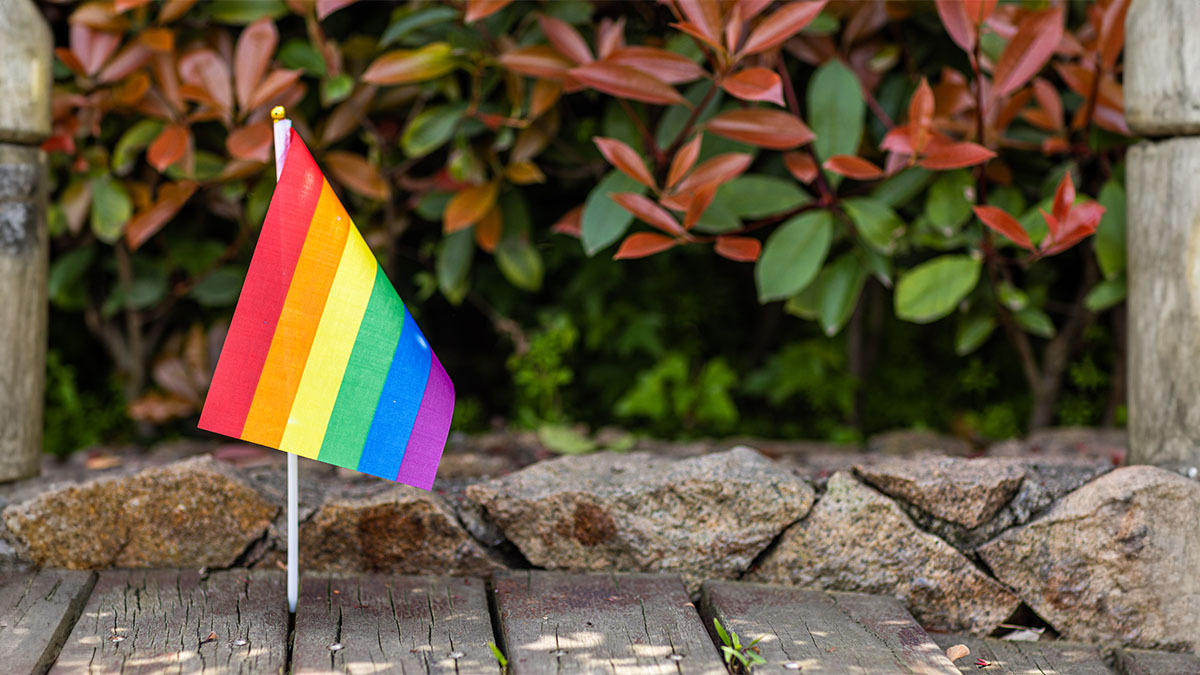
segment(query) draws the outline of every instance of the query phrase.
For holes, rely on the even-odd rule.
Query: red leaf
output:
[[[688,142],[679,148],[673,159],[668,173],[666,187],[672,187],[681,180],[694,165],[698,158],[702,141],[702,134],[698,133]]]
[[[719,45],[722,21],[720,5],[712,0],[677,0],[677,4],[688,22],[695,26],[709,43]]]
[[[323,163],[327,171],[338,183],[355,192],[371,199],[382,200],[389,196],[389,187],[378,167],[371,164],[360,155],[343,151],[332,151],[325,154]]]
[[[641,157],[633,148],[619,140],[610,138],[597,137],[593,140],[603,155],[611,164],[636,181],[652,189],[656,187],[654,179]]]
[[[596,32],[596,50],[600,59],[607,59],[616,51],[625,46],[624,34],[625,18],[621,17],[615,21],[607,18],[602,19]]]
[[[464,21],[470,23],[480,19],[485,18],[499,11],[512,2],[512,0],[467,0]]]
[[[1104,207],[1098,203],[1091,201],[1075,205],[1070,210],[1066,223],[1054,223],[1055,218],[1041,211],[1048,224],[1060,225],[1061,238],[1052,233],[1043,240],[1041,247],[1043,256],[1054,255],[1070,248],[1086,237],[1094,233],[1105,211]]]
[[[696,25],[687,21],[671,23],[670,27],[675,28],[705,43],[719,52],[723,52],[724,49],[720,42],[709,37]]]
[[[252,110],[266,103],[272,103],[281,96],[298,81],[302,73],[302,70],[291,70],[277,69],[270,72],[253,91],[245,109]]]
[[[460,190],[451,198],[446,207],[443,217],[443,233],[448,234],[469,227],[484,217],[496,203],[498,192],[498,185],[494,180],[483,184],[469,186]]]
[[[956,143],[938,144],[931,147],[919,162],[920,166],[933,170],[947,170],[967,167],[983,163],[996,156],[994,152],[978,144],[967,142],[958,142]]]
[[[149,146],[147,152],[147,160],[157,171],[162,172],[184,156],[190,141],[190,134],[186,126],[178,124],[171,124],[166,126]]]
[[[750,101],[762,101],[773,102],[780,106],[785,106],[781,80],[778,74],[768,69],[760,67],[752,67],[740,71],[722,80],[721,85],[724,90],[733,96]]]
[[[457,65],[451,46],[446,43],[435,42],[414,50],[396,50],[390,51],[376,58],[361,75],[362,81],[374,84],[395,85],[415,83],[432,79],[452,71]]]
[[[682,234],[684,230],[668,211],[647,197],[636,193],[610,193],[610,198],[641,220],[654,227],[670,234]]]
[[[678,244],[678,240],[656,233],[639,232],[629,236],[624,240],[613,258],[613,260],[642,258],[651,255],[670,249]]]
[[[1076,194],[1071,173],[1067,170],[1057,187],[1052,208],[1052,214],[1057,224],[1064,224],[1075,200]],[[1056,241],[1062,233],[1058,231],[1056,227],[1052,225],[1049,232]]]
[[[930,135],[930,128],[935,108],[935,100],[927,79],[923,77],[909,104],[908,114],[909,118],[909,133],[910,147],[907,151],[913,153],[920,153],[925,147]]]
[[[672,87],[656,77],[630,67],[607,62],[595,62],[569,70],[569,74],[581,82],[602,92],[623,98],[664,105],[686,103],[685,99]]]
[[[501,211],[497,206],[493,206],[475,226],[474,231],[474,237],[477,244],[484,250],[490,253],[494,252],[503,232],[503,220]]]
[[[318,20],[323,20],[328,16],[337,11],[356,2],[356,0],[316,0],[316,15]]]
[[[883,176],[883,171],[871,162],[860,157],[849,155],[835,155],[826,160],[822,166],[827,170],[857,180],[871,180]]]
[[[714,248],[716,253],[728,259],[740,262],[753,262],[757,260],[762,250],[762,245],[759,240],[751,237],[737,236],[718,236]]]
[[[177,183],[168,184],[160,188],[157,201],[146,210],[133,217],[126,226],[125,235],[129,249],[135,250],[156,233],[179,211],[196,190],[197,184],[188,180]]]
[[[1125,37],[1125,18],[1130,5],[1130,0],[1113,0],[1104,10],[1100,31],[1101,61],[1105,70],[1112,70],[1121,52]]]
[[[581,238],[581,221],[583,209],[583,204],[572,209],[561,217],[555,224],[551,226],[551,232]]]
[[[179,63],[179,73],[185,83],[203,90],[211,101],[224,112],[233,108],[233,93],[230,81],[231,77],[227,64],[213,50],[203,49],[184,54]]]
[[[985,22],[990,17],[999,1],[997,0],[962,0],[967,18],[972,23],[977,25]]]
[[[685,213],[684,226],[685,230],[691,230],[699,219],[711,204],[716,192],[718,185],[711,183],[698,189],[688,204]]]
[[[890,151],[894,153],[909,155],[913,153],[913,146],[911,136],[911,125],[906,124],[904,125],[898,125],[889,130],[880,144],[881,149]]]
[[[976,31],[975,22],[968,18],[967,9],[963,0],[936,0],[936,7],[943,25],[953,41],[962,49],[969,54],[973,54],[976,38]]]
[[[1063,11],[1062,6],[1030,14],[1020,22],[1017,32],[1005,48],[995,68],[993,80],[993,95],[998,97],[1007,95],[1021,87],[1044,67],[1053,54],[1063,36]]]
[[[501,55],[498,60],[505,68],[520,74],[538,78],[561,80],[566,76],[568,70],[573,64],[551,47],[547,45],[536,45],[511,50]]]
[[[236,158],[265,162],[269,160],[273,136],[272,124],[266,120],[237,129],[227,136],[227,147],[231,155]]]
[[[812,156],[806,153],[793,151],[784,153],[783,158],[786,166],[793,176],[799,181],[805,184],[811,183],[816,178],[818,171],[817,165]]]
[[[762,147],[781,150],[791,149],[809,142],[813,139],[813,134],[799,118],[786,112],[766,109],[742,109],[726,112],[709,120],[706,125],[708,130],[720,136]]]
[[[82,67],[86,75],[91,76],[96,74],[120,44],[120,35],[110,32],[97,30],[87,25],[80,23],[72,23],[69,30],[69,39],[70,49]]]
[[[153,55],[152,51],[145,45],[140,42],[131,42],[116,55],[100,72],[97,79],[101,82],[107,83],[119,80],[145,65]]]
[[[741,54],[752,54],[768,50],[781,44],[806,27],[820,12],[826,4],[826,0],[817,0],[810,2],[792,2],[786,3],[773,13],[762,20],[750,34],[740,51]]]
[[[742,153],[726,153],[709,159],[702,163],[675,188],[677,193],[684,192],[714,183],[720,184],[732,179],[745,171],[753,161],[753,156]]]
[[[615,48],[605,59],[606,62],[628,66],[657,78],[667,84],[677,84],[692,81],[703,76],[705,72],[699,65],[679,54],[652,47],[637,46]]]
[[[377,88],[369,85],[356,90],[351,96],[341,103],[327,116],[325,124],[321,132],[321,145],[327,145],[340,139],[355,129],[359,128]]]
[[[975,206],[974,212],[984,224],[1027,250],[1033,250],[1033,245],[1028,235],[1017,220],[1000,208],[992,206]]]
[[[70,49],[62,47],[55,48],[55,54],[66,67],[77,75],[86,75],[86,69],[75,54]]]
[[[234,78],[238,103],[243,110],[247,109],[255,91],[267,70],[278,43],[278,33],[271,17],[264,17],[248,25],[239,36],[234,56]],[[320,3],[318,3],[318,15],[320,12]]]
[[[557,51],[577,64],[586,64],[594,60],[589,47],[584,39],[571,25],[560,19],[540,13],[538,17],[539,23],[544,34]]]

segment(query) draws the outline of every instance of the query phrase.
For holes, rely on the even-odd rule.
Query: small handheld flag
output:
[[[199,428],[430,490],[449,430],[454,403],[453,384],[306,147],[286,120],[276,121],[278,180],[199,421]]]

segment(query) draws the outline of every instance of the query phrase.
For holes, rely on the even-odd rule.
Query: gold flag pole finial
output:
[[[284,106],[276,106],[271,110],[271,115],[272,119],[276,121],[281,120],[286,116],[286,112]]]

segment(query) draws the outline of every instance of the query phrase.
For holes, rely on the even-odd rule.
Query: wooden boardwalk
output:
[[[192,571],[152,570],[89,572],[43,570],[0,577],[0,673],[381,673],[505,673],[493,649],[502,654],[509,673],[725,674],[712,619],[716,619],[747,642],[759,637],[758,650],[765,662],[755,673],[788,672],[859,675],[989,673],[1179,675],[1200,673],[1200,657],[1124,649],[1106,657],[1094,646],[1055,642],[1020,643],[963,636],[927,634],[895,599],[737,582],[706,582],[698,603],[692,604],[678,576],[639,574],[572,574],[536,571],[504,571],[489,579],[368,575],[306,575],[295,619],[285,612],[283,574],[277,572],[230,570],[204,576]],[[952,664],[943,651],[954,644],[968,644],[972,654]]]

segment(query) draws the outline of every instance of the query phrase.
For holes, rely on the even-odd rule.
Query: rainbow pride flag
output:
[[[199,428],[426,489],[431,487],[447,437],[454,405],[454,385],[295,130],[288,129],[286,156],[201,415]]]

